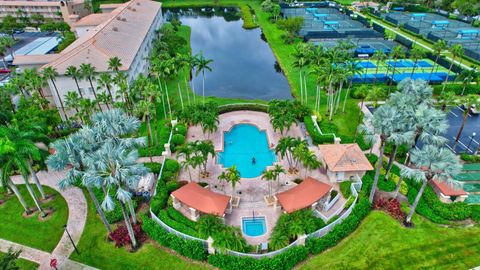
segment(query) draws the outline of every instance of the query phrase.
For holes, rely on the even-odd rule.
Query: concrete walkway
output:
[[[54,258],[57,260],[57,269],[79,270],[82,269],[97,269],[71,260],[63,256],[55,256],[47,252],[36,249],[11,242],[6,240],[0,239],[0,251],[6,253],[11,247],[14,251],[23,250],[19,257],[39,264],[39,269],[43,270],[52,269],[50,266],[50,260]]]
[[[64,178],[65,172],[47,171],[39,171],[37,175],[41,184],[50,187],[59,192],[66,201],[69,209],[68,213],[67,228],[75,244],[78,244],[86,222],[87,216],[87,201],[81,189],[76,187],[71,187],[61,191],[58,185],[59,181]],[[24,252],[21,256],[30,256],[35,259],[34,261],[40,264],[40,269],[50,269],[49,264],[51,258],[57,258],[60,262],[60,259],[66,260],[74,251],[74,248],[70,241],[66,232],[64,232],[58,244],[51,254],[43,252],[49,256],[38,256],[40,252],[30,248],[24,248]],[[24,180],[20,175],[12,176],[12,181],[16,184],[23,184]],[[48,266],[48,268],[41,268],[44,266]],[[0,248],[5,248],[1,244]],[[68,270],[73,268],[64,268]],[[32,249],[32,254],[29,253]]]

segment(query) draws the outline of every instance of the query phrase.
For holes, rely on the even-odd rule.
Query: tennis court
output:
[[[360,66],[363,68],[367,69],[372,68],[376,68],[376,65],[374,63],[367,61],[363,62],[360,62],[359,65]]]
[[[471,164],[465,164],[462,166],[462,170],[465,171],[473,172],[477,171],[480,172],[480,163],[473,163]]]
[[[457,145],[454,150],[457,153],[475,153],[479,147],[480,129],[480,114],[471,114],[469,113],[461,136]],[[451,108],[447,115],[447,119],[449,124],[449,128],[444,136],[449,140],[448,147],[453,150],[452,148],[453,146],[459,130],[463,121],[463,116],[464,110],[461,106],[457,106]],[[475,136],[472,135],[475,133]]]

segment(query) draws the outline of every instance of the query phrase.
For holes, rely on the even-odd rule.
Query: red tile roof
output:
[[[457,189],[450,184],[444,181],[433,180],[432,183],[440,192],[446,196],[458,196],[467,195],[467,193],[461,188]]]
[[[191,182],[184,186],[172,192],[172,195],[182,203],[203,213],[216,215],[222,217],[228,205],[230,198],[229,196],[224,195],[213,192],[208,189],[203,188],[196,183]]]
[[[355,144],[332,144],[320,145],[318,146],[324,160],[330,171],[335,172],[358,171],[366,171],[373,170],[372,166],[356,142]]]
[[[310,206],[314,203],[319,200],[329,192],[333,187],[329,185],[311,177],[308,177],[298,185],[291,189],[276,195],[279,202],[288,214],[305,208]]]

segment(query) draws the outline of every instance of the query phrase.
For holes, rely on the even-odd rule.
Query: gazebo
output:
[[[228,196],[216,193],[208,189],[202,187],[196,183],[191,182],[171,193],[174,208],[183,213],[185,216],[194,221],[198,221],[200,217],[200,213],[216,215],[223,218],[225,214],[226,210],[230,203],[230,197]]]
[[[280,193],[276,195],[278,201],[284,210],[288,213],[292,213],[299,210],[309,207],[313,209],[319,205],[323,205],[328,201],[332,187],[331,185],[322,182],[312,177],[308,177],[298,185],[293,188],[286,191]]]
[[[468,196],[468,193],[466,192],[461,188],[456,188],[452,185],[444,181],[440,181],[435,179],[431,183],[431,185],[433,189],[438,196],[441,201],[445,203],[460,202],[464,201]]]

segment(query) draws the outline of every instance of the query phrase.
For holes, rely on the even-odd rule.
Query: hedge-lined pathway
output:
[[[69,208],[67,226],[68,230],[75,244],[78,244],[86,222],[87,214],[87,202],[81,189],[77,187],[70,187],[64,190],[61,190],[58,185],[59,181],[64,178],[66,172],[46,171],[39,171],[37,175],[41,184],[50,187],[59,192],[66,201]],[[49,256],[39,256],[38,252],[31,248],[24,248],[25,250],[21,257],[29,258],[24,256],[33,256],[31,257],[38,260],[32,260],[40,264],[40,269],[50,269],[49,264],[51,258],[56,258],[59,262],[63,261],[67,261],[67,259],[74,250],[74,248],[66,232],[64,232],[58,244],[51,254],[41,251]],[[12,177],[12,181],[16,184],[24,184],[23,176],[17,175]],[[0,248],[4,249],[4,246],[0,244]],[[28,253],[32,250],[32,254]]]

